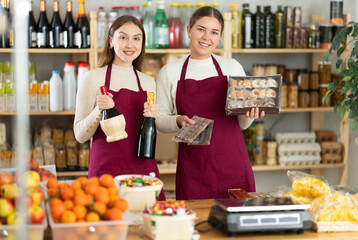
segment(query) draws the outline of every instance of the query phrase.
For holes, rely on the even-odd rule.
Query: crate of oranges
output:
[[[119,197],[117,185],[110,174],[105,174],[100,177],[93,177],[89,179],[86,177],[80,177],[72,181],[59,181],[55,178],[49,179],[46,184],[47,194],[47,200],[46,207],[49,218],[49,224],[52,230],[52,235],[54,240],[63,239],[69,239],[73,240],[80,239],[85,239],[92,236],[98,239],[126,239],[128,228],[128,222],[125,217],[128,204],[126,200]]]

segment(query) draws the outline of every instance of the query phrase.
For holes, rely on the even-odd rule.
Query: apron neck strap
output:
[[[106,73],[105,85],[108,91],[110,90],[110,83],[112,68],[112,64],[114,63],[110,62],[112,63],[109,63],[107,68]],[[134,74],[135,73],[138,86],[140,92],[143,92],[143,90],[140,83],[139,77],[137,71],[134,67],[133,65]]]
[[[184,80],[185,78],[186,73],[188,64],[190,58],[190,54],[185,61],[182,68],[180,80]],[[213,56],[212,54],[211,57],[212,59],[219,76],[222,77],[223,75],[221,68],[217,61]]]

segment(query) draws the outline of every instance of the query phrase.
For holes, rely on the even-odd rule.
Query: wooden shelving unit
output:
[[[313,174],[322,174],[322,169],[329,168],[338,168],[340,172],[340,177],[339,184],[347,184],[348,161],[349,131],[349,122],[347,116],[340,121],[340,140],[344,146],[344,154],[343,163],[339,164],[324,164],[316,165],[294,166],[254,166],[253,171],[270,171],[294,169],[310,169]],[[90,14],[91,44],[91,48],[87,49],[33,49],[25,50],[32,54],[72,54],[73,61],[89,61],[91,70],[97,66],[99,54],[104,51],[97,48],[97,12],[93,10]],[[317,70],[317,62],[321,60],[327,51],[326,49],[231,49],[231,31],[224,31],[224,48],[216,50],[215,53],[228,57],[232,57],[232,54],[311,54],[312,70]],[[334,111],[333,107],[328,107],[324,108],[283,108],[281,113],[294,113],[309,112],[311,115],[311,131],[319,130],[324,128],[324,112]],[[185,54],[189,53],[190,49],[147,49],[146,54]],[[34,116],[57,116],[74,115],[74,111],[62,112],[30,112],[29,115]],[[64,177],[75,176],[87,176],[87,171],[80,172],[58,172],[58,176]],[[166,175],[175,174],[175,167],[167,167],[159,166],[160,173]],[[231,12],[224,13],[225,29],[231,29]],[[0,112],[0,116],[12,116],[16,113],[10,112]],[[0,53],[13,53],[14,49],[0,49]]]

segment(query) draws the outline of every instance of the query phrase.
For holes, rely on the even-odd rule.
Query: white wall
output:
[[[250,3],[250,8],[251,12],[256,12],[256,5],[266,5],[270,3],[273,12],[277,10],[277,5],[302,6],[303,14],[303,24],[309,23],[311,14],[324,14],[327,24],[329,20],[330,1],[326,0],[318,0],[314,1],[310,0],[299,1],[291,0],[272,0],[269,2],[266,0],[254,0],[248,1],[226,0],[214,1],[216,0],[207,0],[206,3],[210,3],[219,2],[221,11],[229,11],[229,4],[239,4],[242,10],[242,4],[246,2]],[[309,68],[311,64],[310,54],[248,54],[242,55],[234,53],[233,57],[240,61],[246,70],[250,71],[253,63],[280,63],[292,68]],[[309,131],[310,127],[310,117],[309,113],[291,113],[264,117],[266,131],[271,128],[279,118],[280,122],[272,128],[272,132],[283,131]],[[40,55],[32,54],[29,59],[37,63],[37,73],[40,80],[49,79],[51,70],[55,68],[62,68],[64,62],[71,59],[71,54],[57,55]],[[271,172],[255,172],[257,190],[267,192],[275,190],[276,186],[284,184],[288,185],[289,181],[286,175],[286,171],[275,171]],[[354,139],[358,137],[358,132],[356,131],[351,133],[350,138],[349,163],[349,176],[348,183],[354,187],[358,187],[358,176],[355,169],[358,169],[358,149]],[[103,1],[93,0],[85,0],[85,8],[87,13],[91,10],[97,10],[99,6],[104,6],[107,12],[113,5],[142,5],[143,0],[107,0]],[[339,117],[334,113],[325,113],[325,128],[334,130],[339,137]],[[344,0],[344,13],[351,13],[352,19],[356,19],[356,14],[357,4],[355,0]],[[338,184],[339,169],[324,170],[324,174],[328,179],[331,184]],[[39,15],[39,0],[34,0],[34,12],[36,21]],[[65,12],[65,0],[60,0],[60,11],[62,20],[64,20]],[[52,0],[47,0],[47,13],[48,17],[52,16]],[[73,0],[73,11],[75,15],[78,10],[78,1]],[[8,60],[10,54],[1,54],[0,61]],[[186,0],[180,0],[176,2],[182,3],[187,2]],[[197,3],[202,1],[195,0],[190,2]],[[167,6],[172,1],[166,1]],[[157,0],[153,0],[155,7]],[[45,57],[47,63],[43,65]]]

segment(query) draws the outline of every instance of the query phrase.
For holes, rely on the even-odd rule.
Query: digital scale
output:
[[[262,198],[250,198],[228,199],[219,199],[213,200],[218,204],[211,208],[208,221],[211,226],[218,228],[232,236],[236,236],[236,233],[245,232],[262,231],[285,230],[298,230],[299,234],[303,233],[305,229],[309,229],[312,227],[311,214],[306,210],[310,208],[310,204],[294,204],[291,198],[281,197],[264,197]]]

